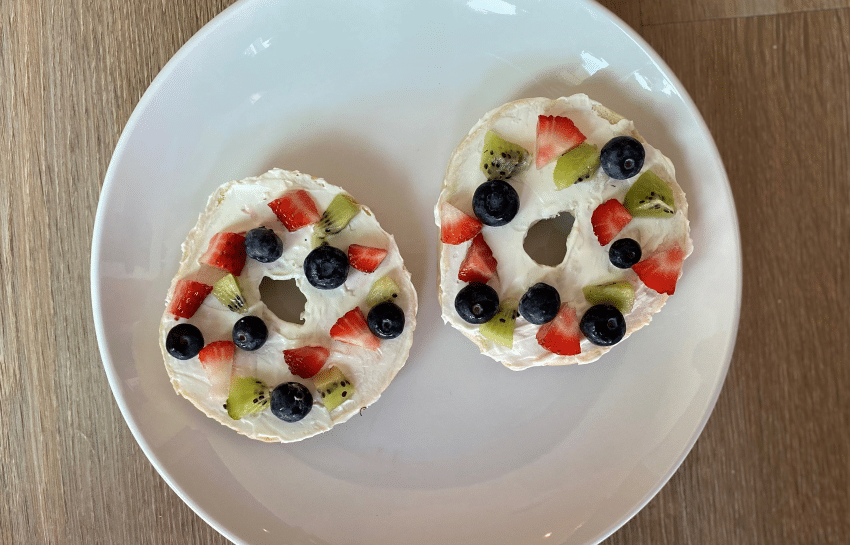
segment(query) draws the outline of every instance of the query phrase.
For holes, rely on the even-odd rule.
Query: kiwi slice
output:
[[[347,226],[351,219],[360,212],[360,207],[350,196],[340,193],[334,197],[314,227],[313,236],[313,246],[317,247],[329,236],[338,233]]]
[[[528,166],[529,153],[521,146],[508,142],[492,131],[488,131],[485,136],[480,167],[487,177],[487,181],[500,180],[507,180]]]
[[[244,416],[260,412],[269,406],[270,400],[269,389],[265,383],[253,377],[238,376],[233,378],[225,405],[228,414],[232,419],[237,420]]]
[[[245,315],[248,311],[248,306],[243,296],[237,280],[233,274],[228,274],[214,284],[212,293],[220,302],[230,310]]]
[[[591,305],[606,304],[614,306],[623,314],[630,312],[633,307],[635,299],[635,291],[633,287],[630,283],[623,281],[598,285],[583,287],[583,292],[586,299]]]
[[[627,193],[624,200],[624,207],[635,217],[646,217],[663,218],[672,217],[676,210],[672,192],[670,188],[660,177],[649,169],[636,180]]]
[[[482,336],[508,348],[512,348],[513,342],[513,335],[518,305],[516,300],[509,299],[502,302],[495,316],[480,326],[479,330]]]
[[[555,184],[559,190],[567,188],[577,182],[580,182],[589,178],[593,175],[600,165],[599,149],[595,146],[584,142],[579,145],[558,158],[553,175],[553,179]]]
[[[367,305],[371,307],[375,306],[380,303],[387,301],[395,301],[398,297],[400,289],[396,282],[388,275],[375,281],[367,295]]]
[[[352,383],[342,372],[339,368],[334,366],[322,370],[313,377],[314,384],[321,397],[323,403],[327,410],[331,411],[353,396],[355,389]]]

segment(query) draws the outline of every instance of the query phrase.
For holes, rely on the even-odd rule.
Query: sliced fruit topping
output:
[[[499,135],[492,131],[488,131],[485,136],[480,167],[489,180],[507,180],[527,167],[529,155],[527,151],[522,147],[502,139]]]
[[[481,335],[490,340],[511,349],[513,345],[513,335],[517,313],[517,302],[514,300],[506,300],[501,303],[497,312],[494,317],[480,326],[479,331]]]
[[[624,337],[626,330],[626,325],[625,320],[622,314],[617,308],[612,305],[604,304],[599,304],[593,306],[586,311],[579,324],[580,330],[590,342],[599,346],[610,346],[617,343]]]
[[[320,371],[329,357],[330,352],[327,348],[320,346],[305,346],[283,351],[284,359],[290,370],[294,374],[302,378],[311,378]]]
[[[366,319],[359,308],[355,307],[340,318],[331,328],[330,333],[331,337],[339,341],[371,350],[377,350],[380,346],[380,341],[370,330],[367,324]]]
[[[592,214],[591,221],[594,233],[597,237],[600,245],[605,246],[631,221],[632,216],[620,202],[615,199],[610,199],[597,207]]]
[[[354,385],[351,382],[342,372],[339,368],[334,366],[324,370],[317,374],[313,379],[315,386],[321,397],[324,405],[329,412],[332,411],[346,400],[351,399],[355,391]]]
[[[665,218],[673,216],[676,210],[672,192],[669,186],[653,172],[648,170],[637,179],[626,194],[624,201],[624,205],[634,217],[646,217]]]
[[[213,295],[225,306],[231,311],[243,314],[247,313],[248,307],[244,298],[237,280],[232,274],[227,274],[214,285],[212,291]]]
[[[530,287],[522,297],[521,297],[518,308],[519,313],[529,322],[536,325],[542,325],[554,319],[559,311],[561,303],[559,294],[556,288],[546,283],[540,282]]]
[[[279,385],[273,389],[270,395],[270,408],[273,415],[281,420],[290,423],[300,421],[312,410],[313,404],[313,398],[311,393],[307,387],[297,382],[287,382]]]
[[[187,360],[196,356],[204,346],[204,340],[201,331],[194,325],[187,323],[181,323],[171,328],[166,338],[166,349],[170,355],[179,360]]]
[[[181,279],[177,281],[171,301],[168,308],[168,312],[179,318],[191,318],[196,312],[205,299],[213,289],[213,286],[208,285],[188,279]]]
[[[210,395],[212,399],[225,399],[228,395],[231,385],[231,378],[235,351],[235,347],[233,343],[229,341],[217,341],[207,345],[199,352],[198,356],[201,364],[204,369],[211,384]]]
[[[604,284],[584,287],[583,292],[585,298],[591,305],[606,304],[616,307],[622,314],[626,314],[632,310],[635,299],[635,291],[633,287],[629,282],[621,281]]]
[[[537,342],[545,349],[559,355],[576,355],[581,352],[580,341],[582,336],[579,327],[579,322],[576,311],[566,303],[563,303],[554,319],[546,324],[540,327],[536,336]]]
[[[366,302],[368,306],[372,307],[384,301],[393,301],[397,299],[400,293],[400,289],[396,282],[391,277],[387,275],[376,281],[372,286],[367,296]]]
[[[596,171],[600,166],[599,152],[596,146],[584,142],[579,145],[558,158],[553,174],[553,180],[558,190],[564,189],[578,182],[589,179]]]
[[[482,234],[480,233],[473,238],[472,242],[467,251],[466,255],[459,268],[458,279],[464,282],[479,282],[486,283],[496,275],[497,269],[497,261],[493,256],[492,251],[485,241]]]
[[[379,248],[364,246],[356,244],[351,244],[348,249],[348,260],[350,265],[354,268],[365,273],[371,273],[375,271],[388,254],[388,250]]]
[[[236,233],[222,232],[214,235],[211,239],[207,250],[199,259],[200,263],[209,265],[228,272],[236,276],[240,275],[246,261],[245,240],[244,236]]]
[[[238,376],[234,376],[231,382],[231,387],[224,406],[227,411],[231,419],[238,420],[245,416],[259,412],[269,406],[270,402],[270,396],[269,389],[265,383],[253,377]]]
[[[253,351],[259,349],[265,342],[268,336],[268,330],[264,321],[260,318],[256,316],[247,316],[238,320],[234,325],[232,329],[232,336],[234,344],[245,351]]]
[[[461,318],[467,322],[473,324],[482,324],[490,320],[497,313],[499,306],[499,300],[498,295],[493,288],[483,283],[477,282],[473,282],[461,289],[458,293],[455,299],[455,308]]]
[[[631,267],[645,285],[659,293],[674,294],[677,281],[681,274],[685,254],[679,245],[674,243],[673,245],[657,250],[640,262]]]
[[[643,146],[637,139],[627,136],[619,136],[608,141],[603,147],[600,153],[600,162],[603,169],[611,178],[619,180],[630,178],[640,172],[645,158],[645,151]]]
[[[247,257],[262,263],[270,263],[275,261],[280,258],[283,252],[283,244],[281,240],[273,230],[264,227],[260,227],[250,230],[245,237],[245,248]]]
[[[632,239],[628,238],[622,238],[612,243],[609,252],[609,259],[613,266],[623,269],[631,268],[635,263],[639,262],[642,255],[642,251],[639,243]]]
[[[405,315],[401,308],[393,302],[385,301],[373,307],[369,312],[367,316],[367,324],[370,330],[378,337],[382,339],[392,339],[398,337],[403,332],[405,321]]]
[[[517,214],[519,207],[519,197],[515,189],[509,184],[502,180],[492,180],[479,185],[474,193],[472,202],[474,215],[484,224],[490,226],[500,226],[509,223]]]
[[[482,230],[482,224],[479,220],[467,215],[452,205],[447,202],[443,202],[440,206],[441,232],[441,242],[452,245],[460,244],[471,239]]]
[[[306,190],[300,189],[287,192],[281,197],[269,203],[269,206],[288,231],[293,232],[307,225],[315,223],[319,220],[320,216],[314,201]]]
[[[536,163],[537,169],[541,168],[560,155],[584,142],[586,138],[569,118],[560,116],[547,116],[539,115],[537,129],[537,140]]]
[[[315,247],[329,236],[338,233],[347,226],[351,219],[357,215],[360,211],[360,207],[350,196],[340,193],[335,196],[330,203],[318,222],[314,227],[313,242]]]
[[[313,249],[306,257],[304,263],[305,276],[310,284],[319,289],[333,289],[342,285],[348,276],[349,262],[346,253],[339,249],[326,244]]]

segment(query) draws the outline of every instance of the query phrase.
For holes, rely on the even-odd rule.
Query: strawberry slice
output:
[[[536,167],[540,169],[554,159],[584,142],[586,138],[569,118],[558,116],[547,116],[539,115],[537,129],[537,142]]]
[[[635,265],[632,268],[645,285],[659,293],[674,294],[677,281],[681,275],[683,262],[685,257],[684,252],[678,244],[674,243],[670,246],[657,250]]]
[[[207,296],[212,291],[213,287],[202,283],[184,278],[179,280],[176,285],[172,299],[167,310],[170,313],[180,318],[191,318],[196,312]]]
[[[480,233],[474,237],[470,246],[467,251],[466,255],[459,268],[458,279],[464,282],[479,282],[486,283],[496,275],[497,260],[493,256],[492,251],[485,241],[482,234]]]
[[[559,355],[578,355],[581,351],[580,345],[581,335],[578,318],[575,310],[565,302],[560,308],[558,313],[553,320],[541,326],[536,336],[538,343],[547,350]]]
[[[267,204],[287,229],[288,231],[293,232],[307,225],[315,223],[320,219],[320,215],[314,202],[306,190],[300,189],[287,192],[281,197]]]
[[[245,236],[235,233],[223,232],[215,234],[211,239],[207,251],[199,259],[200,263],[209,265],[228,272],[236,276],[240,275],[246,261],[245,240]]]
[[[211,384],[210,395],[213,399],[218,399],[223,400],[227,398],[229,392],[235,352],[235,344],[231,341],[218,341],[207,344],[198,354],[200,362],[204,369]]]
[[[355,307],[339,319],[330,330],[331,337],[339,341],[371,350],[378,350],[380,343],[378,337],[374,335],[368,327],[365,317],[359,308]]]
[[[441,227],[441,241],[446,244],[455,245],[465,242],[471,239],[481,231],[482,227],[482,223],[477,219],[467,215],[452,205],[447,202],[443,202],[440,207]]]
[[[624,206],[620,202],[615,199],[610,199],[597,207],[592,214],[591,221],[594,233],[597,237],[600,245],[605,246],[631,221],[632,216]]]
[[[348,249],[348,258],[350,266],[364,273],[370,273],[374,272],[387,255],[389,250],[364,246],[356,244],[351,244]]]
[[[311,378],[319,372],[329,357],[330,352],[327,348],[319,346],[306,346],[283,351],[284,359],[290,370],[294,374],[304,379]]]

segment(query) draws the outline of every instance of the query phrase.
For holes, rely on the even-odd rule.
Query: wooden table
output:
[[[725,161],[737,205],[742,237],[745,286],[737,346],[727,380],[709,424],[680,469],[648,506],[608,540],[608,544],[848,544],[850,534],[850,318],[850,180],[850,0],[604,0],[604,4],[641,33],[675,71],[701,111]],[[0,316],[0,542],[5,544],[176,543],[227,543],[170,490],[136,445],[113,400],[98,353],[89,297],[89,256],[95,210],[110,155],[135,104],[158,71],[184,42],[232,1],[157,2],[116,0],[1,0],[0,9],[0,237],[2,312]]]

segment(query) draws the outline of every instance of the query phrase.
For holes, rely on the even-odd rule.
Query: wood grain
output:
[[[605,542],[609,544],[848,544],[850,537],[850,324],[842,290],[850,283],[850,36],[850,1],[841,0],[607,0],[602,3],[641,33],[674,70],[702,112],[725,161],[739,213],[743,247],[745,285],[739,337],[728,379],[704,432],[678,472],[646,508]],[[153,2],[108,0],[3,0],[0,4],[0,293],[0,489],[0,544],[174,543],[189,544],[228,543],[188,508],[159,477],[133,439],[111,395],[98,354],[89,299],[89,253],[96,205],[109,158],[133,107],[159,70],[188,38],[232,1]]]

